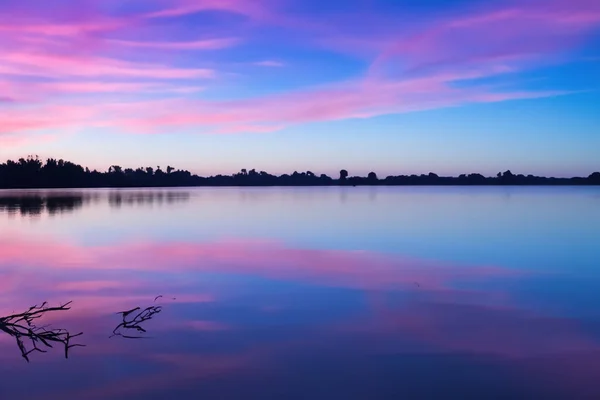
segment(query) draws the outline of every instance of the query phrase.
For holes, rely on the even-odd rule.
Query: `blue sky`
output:
[[[600,2],[588,0],[508,1],[407,1],[373,0],[340,1],[260,0],[252,2],[237,0],[113,1],[59,1],[47,7],[34,0],[0,2],[0,157],[4,159],[36,154],[43,158],[60,157],[102,170],[115,163],[127,167],[171,165],[205,175],[234,172],[245,167],[277,173],[308,170],[335,175],[341,167],[361,176],[373,170],[380,175],[436,172],[444,175],[478,171],[489,176],[510,168],[514,172],[561,176],[586,175],[599,169],[600,133]]]

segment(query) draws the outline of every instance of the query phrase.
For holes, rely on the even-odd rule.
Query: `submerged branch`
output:
[[[143,323],[152,319],[156,315],[162,311],[162,306],[150,306],[142,310],[139,306],[130,310],[116,313],[122,315],[122,322],[113,330],[113,334],[109,337],[119,336],[130,339],[141,339],[146,337],[144,336],[135,336],[123,333],[125,331],[132,331],[140,333],[144,333],[148,332],[142,326]],[[134,317],[127,318],[132,315]],[[137,312],[137,314],[133,314]]]
[[[3,317],[0,317],[0,330],[15,338],[18,347],[23,357],[28,363],[30,354],[34,352],[46,353],[49,348],[53,348],[53,344],[61,344],[64,348],[65,358],[68,358],[69,350],[74,347],[85,347],[85,345],[71,343],[71,339],[81,336],[84,332],[72,335],[64,328],[50,329],[49,325],[41,326],[35,325],[35,321],[39,319],[48,313],[62,311],[68,311],[72,302],[66,303],[57,307],[48,307],[46,301],[40,305],[34,305],[24,312]]]

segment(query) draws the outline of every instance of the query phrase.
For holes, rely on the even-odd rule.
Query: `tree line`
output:
[[[239,172],[232,175],[219,175],[207,177],[198,176],[188,171],[176,169],[170,166],[165,169],[148,167],[134,169],[113,165],[103,172],[89,169],[68,161],[51,158],[43,162],[36,156],[30,156],[16,161],[10,160],[0,164],[0,188],[90,188],[113,187],[178,187],[201,186],[323,186],[346,185],[352,186],[367,185],[600,185],[600,172],[595,172],[587,177],[559,178],[514,174],[510,171],[501,172],[493,177],[487,177],[477,173],[463,174],[457,177],[445,177],[432,173],[421,175],[402,175],[380,178],[373,171],[365,177],[350,176],[347,170],[341,170],[338,178],[333,178],[323,174],[318,175],[310,171],[279,175],[274,175],[261,171],[243,169]]]

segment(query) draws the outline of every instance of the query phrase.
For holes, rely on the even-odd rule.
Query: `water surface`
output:
[[[600,188],[589,187],[325,188],[244,188],[145,190],[0,191],[0,398],[39,399],[152,399],[175,398],[263,399],[534,398],[600,398]],[[87,346],[69,348],[67,360],[62,342],[34,343],[24,330],[3,328],[1,318],[25,312],[35,305],[59,306],[71,301],[70,309],[43,313],[33,324],[41,332],[81,333],[69,342]]]

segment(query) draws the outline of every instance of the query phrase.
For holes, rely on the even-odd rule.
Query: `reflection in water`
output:
[[[86,201],[90,200],[89,196],[77,195],[72,194],[68,195],[61,194],[39,195],[16,195],[2,196],[0,193],[0,213],[5,212],[9,214],[14,214],[18,212],[21,216],[38,216],[44,213],[51,215],[70,212],[82,207]]]
[[[45,301],[41,306],[35,305],[24,312],[19,314],[15,314],[0,318],[0,330],[15,338],[18,346],[23,358],[29,363],[29,355],[34,352],[46,353],[48,349],[53,347],[52,344],[61,344],[64,348],[65,358],[68,358],[68,353],[71,348],[76,347],[83,347],[86,345],[78,344],[71,344],[71,339],[81,336],[83,333],[72,335],[65,329],[49,329],[49,325],[41,326],[36,326],[35,321],[41,318],[45,315],[53,312],[70,310],[69,306],[71,302],[55,307],[48,307]],[[28,341],[29,346],[25,345]]]
[[[125,189],[108,191],[98,190],[92,190],[77,192],[8,190],[0,191],[0,213],[4,212],[10,215],[18,214],[23,217],[36,217],[44,214],[53,215],[73,212],[92,202],[107,202],[111,208],[119,208],[124,205],[133,206],[160,204],[170,204],[189,201],[190,197],[189,192],[177,192],[162,190],[147,190]]]
[[[162,311],[162,306],[150,306],[142,310],[140,307],[136,307],[130,310],[117,313],[122,316],[122,321],[113,331],[111,337],[118,336],[129,339],[136,339],[147,338],[141,334],[144,334],[148,332],[142,325],[153,318]],[[130,334],[126,333],[128,332],[133,332]]]
[[[117,191],[109,193],[108,198],[109,205],[112,207],[119,208],[123,205],[134,206],[160,204],[171,204],[179,202],[185,202],[189,200],[190,196],[189,192],[159,191],[137,191]]]
[[[45,356],[42,363],[19,363],[13,336],[0,335],[0,398],[155,400],[175,398],[262,399],[379,399],[600,398],[600,274],[596,266],[600,251],[593,237],[600,237],[600,209],[591,189],[516,189],[508,202],[504,198],[505,189],[377,189],[377,197],[360,188],[325,189],[190,190],[191,201],[182,208],[177,204],[167,207],[165,192],[162,207],[124,207],[118,212],[109,212],[109,192],[137,198],[122,191],[98,191],[103,201],[91,202],[73,219],[42,219],[33,225],[24,219],[0,219],[0,315],[12,314],[12,304],[34,304],[38,296],[54,304],[67,297],[78,304],[58,322],[44,319],[74,332],[85,331],[86,342],[94,343],[67,362]],[[153,340],[121,340],[109,335],[133,338],[153,336]],[[346,203],[340,208],[340,190],[346,190]]]

